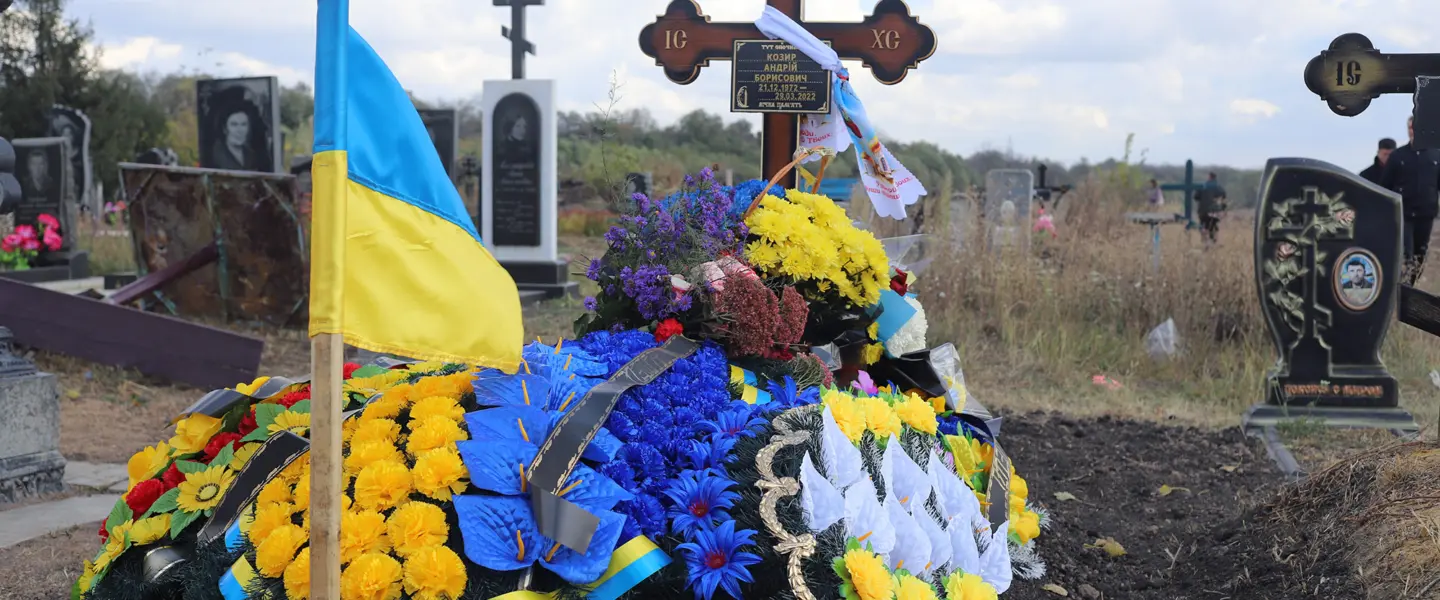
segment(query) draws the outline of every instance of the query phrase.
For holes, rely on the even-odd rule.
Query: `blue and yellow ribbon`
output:
[[[606,572],[592,584],[591,592],[586,596],[587,600],[615,600],[655,573],[671,563],[671,558],[647,537],[639,536],[618,547],[612,555],[610,565]],[[553,600],[557,595],[553,592],[537,592],[522,590],[494,597],[490,600]]]
[[[244,535],[248,533],[254,521],[255,510],[255,506],[252,502],[244,510],[237,521],[226,532],[224,539],[225,546],[227,551],[233,552],[239,549]]]
[[[242,555],[221,578],[218,586],[224,600],[246,600],[250,597],[248,590],[258,577],[253,567],[247,558]]]
[[[737,366],[731,365],[730,370],[730,382],[734,385],[741,386],[741,399],[750,404],[757,404],[761,405],[769,403],[773,397],[769,392],[761,390],[757,387],[758,379],[756,375],[750,371]]]

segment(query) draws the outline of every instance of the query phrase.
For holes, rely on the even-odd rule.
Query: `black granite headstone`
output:
[[[493,180],[491,215],[493,220],[490,244],[497,246],[537,247],[541,245],[542,177],[555,175],[541,173],[541,119],[539,107],[533,98],[523,93],[515,92],[507,95],[498,102],[493,110],[492,125],[494,129],[490,157]]]
[[[637,193],[649,196],[652,189],[652,175],[648,172],[642,173],[627,173],[626,180],[625,199],[627,200]]]
[[[1417,80],[1417,85],[1414,97],[1413,124],[1414,138],[1411,144],[1417,149],[1423,150],[1432,149],[1440,149],[1440,77],[1420,76]]]
[[[48,215],[55,218],[60,224],[60,234],[63,240],[59,252],[67,252],[73,247],[72,238],[74,230],[73,219],[76,207],[70,200],[69,164],[67,160],[68,142],[65,138],[33,138],[16,140],[13,144],[16,156],[16,176],[19,181],[21,190],[21,200],[16,208],[14,221],[16,225],[31,225],[38,230],[41,215]]]
[[[47,137],[63,137],[68,141],[67,158],[70,164],[70,173],[72,201],[78,206],[93,213],[97,212],[98,207],[92,195],[92,174],[90,150],[91,130],[91,123],[88,117],[80,110],[56,104],[50,111]]]
[[[1272,405],[1365,408],[1398,407],[1397,385],[1378,354],[1395,311],[1402,254],[1399,235],[1402,221],[1399,196],[1334,165],[1309,159],[1279,158],[1267,162],[1257,214],[1255,265],[1260,302],[1280,359],[1267,378],[1267,403]]]
[[[447,175],[454,179],[455,175],[456,157],[459,135],[457,113],[456,109],[427,109],[418,111],[424,125],[436,149]]]

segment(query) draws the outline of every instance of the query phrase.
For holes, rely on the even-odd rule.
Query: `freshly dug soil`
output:
[[[1031,500],[1051,510],[1052,525],[1038,540],[1038,550],[1049,566],[1046,576],[1036,581],[1017,581],[1003,597],[1012,600],[1052,600],[1063,596],[1086,599],[1259,600],[1302,598],[1365,598],[1340,542],[1278,518],[1273,506],[1255,510],[1260,503],[1269,501],[1282,488],[1282,478],[1258,441],[1248,439],[1236,428],[1214,431],[1108,418],[1078,419],[1050,413],[1012,416],[1005,421],[1000,440],[1013,459],[1018,473],[1028,481]],[[1112,556],[1096,544],[1102,538],[1110,538],[1124,548],[1124,555]]]

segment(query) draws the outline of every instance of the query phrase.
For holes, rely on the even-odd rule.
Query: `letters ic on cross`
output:
[[[1422,84],[1429,83],[1431,88],[1440,86],[1440,54],[1385,54],[1380,52],[1366,36],[1358,33],[1348,33],[1335,38],[1326,50],[1310,60],[1304,70],[1304,79],[1308,88],[1326,102],[1333,112],[1342,116],[1357,116],[1367,109],[1371,100],[1383,94],[1415,94],[1415,147],[1423,149],[1440,148],[1440,122],[1432,122],[1440,113],[1440,99],[1433,90],[1428,93],[1421,93]]]
[[[934,53],[937,41],[934,32],[912,15],[903,0],[879,0],[872,14],[859,22],[807,22],[801,17],[803,0],[767,0],[767,4],[785,14],[823,41],[828,41],[842,59],[861,61],[882,84],[891,85],[901,82],[910,71]],[[735,40],[767,39],[751,22],[711,22],[695,0],[672,0],[663,14],[641,31],[639,38],[641,50],[656,61],[671,81],[683,85],[691,83],[712,60],[731,60]],[[795,114],[767,113],[764,118],[762,148],[764,177],[769,178],[790,162],[797,147],[798,118]],[[794,172],[779,181],[786,187],[794,187]]]

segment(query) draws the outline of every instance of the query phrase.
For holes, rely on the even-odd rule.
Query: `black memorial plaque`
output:
[[[59,251],[64,252],[72,248],[74,205],[71,201],[68,154],[68,141],[64,138],[54,137],[13,140],[13,145],[16,156],[15,173],[21,187],[21,199],[14,214],[14,223],[31,225],[39,231],[38,221],[41,215],[49,215],[56,218],[60,225],[59,233],[62,237],[62,245]]]
[[[452,180],[455,178],[456,154],[459,136],[457,113],[456,109],[427,109],[418,111],[424,125],[437,151],[446,173]]]
[[[1397,385],[1378,354],[1396,308],[1399,269],[1403,260],[1399,233],[1402,221],[1399,196],[1334,165],[1310,159],[1278,158],[1267,162],[1257,214],[1255,265],[1260,302],[1280,359],[1267,378],[1267,403],[1274,405],[1367,408],[1398,407]]]
[[[831,109],[831,73],[787,42],[776,40],[735,40],[732,61],[732,83],[731,112],[808,113],[829,113]]]
[[[541,173],[540,110],[534,99],[524,93],[510,93],[501,99],[493,110],[493,130],[490,156],[493,181],[491,213],[492,227],[490,243],[497,246],[539,247],[541,243],[542,176],[555,176]]]

